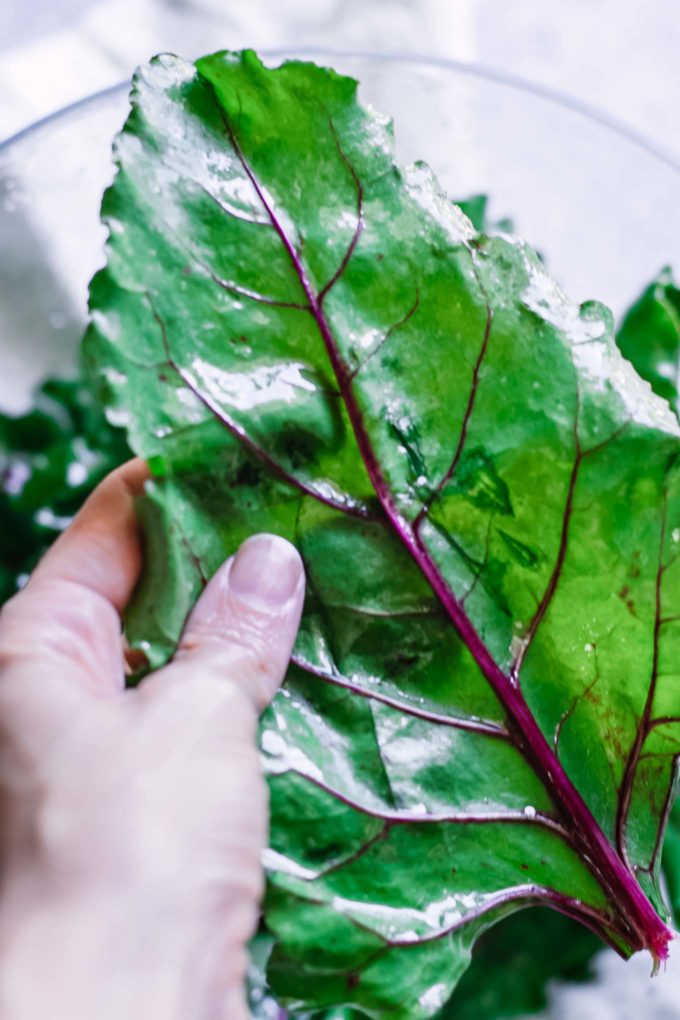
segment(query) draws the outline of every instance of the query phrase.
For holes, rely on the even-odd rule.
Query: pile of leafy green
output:
[[[273,795],[266,922],[274,940],[267,980],[294,1016],[316,1008],[330,1017],[504,1016],[540,1007],[548,977],[583,975],[600,936],[624,956],[643,948],[661,961],[670,936],[660,875],[662,836],[673,799],[680,710],[673,648],[680,614],[678,426],[665,400],[677,400],[678,294],[667,271],[646,290],[621,327],[619,346],[661,397],[656,397],[617,350],[610,313],[592,301],[579,308],[566,298],[526,243],[482,229],[480,202],[468,206],[478,228],[446,197],[425,164],[401,169],[394,161],[391,122],[359,104],[355,81],[296,61],[271,71],[249,52],[206,57],[196,64],[160,57],[136,75],[130,117],[116,144],[119,173],[102,206],[110,231],[107,267],[93,280],[86,358],[111,416],[126,423],[130,447],[149,459],[155,476],[144,511],[150,555],[126,628],[154,666],[166,659],[206,578],[252,530],[273,530],[297,542],[308,571],[308,598],[287,684],[262,721],[261,742]],[[677,900],[678,844],[669,837],[665,857],[670,895]],[[269,991],[255,980],[256,1012],[273,1017]]]
[[[50,379],[40,388],[29,411],[21,416],[0,415],[0,604],[14,593],[31,571],[41,555],[69,522],[86,497],[106,474],[131,456],[124,433],[110,426],[101,407],[94,399],[91,387],[83,380]]]

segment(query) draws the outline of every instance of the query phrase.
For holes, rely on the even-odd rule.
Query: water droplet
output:
[[[528,644],[528,638],[525,636],[514,635],[510,643],[510,653],[513,660],[518,659],[524,652]]]
[[[680,540],[680,528],[674,528],[672,532],[672,541],[677,544]]]
[[[536,817],[537,813],[536,808],[528,804],[524,809],[524,815],[528,818],[532,819]]]
[[[450,986],[444,983],[440,983],[431,987],[424,992],[419,999],[419,1004],[429,1010],[438,1009],[445,1004],[450,994]]]
[[[584,645],[584,651],[588,653],[592,653],[594,649],[594,645],[589,642]]]

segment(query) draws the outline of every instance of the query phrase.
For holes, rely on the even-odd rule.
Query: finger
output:
[[[222,1005],[222,1010],[221,1014],[222,1020],[248,1020],[251,1016],[247,1003],[245,988],[245,974],[244,981],[239,985],[232,986],[228,989],[226,997]]]
[[[151,678],[147,683],[167,691],[171,686],[183,690],[188,698],[194,697],[198,686],[206,690],[205,705],[226,693],[223,681],[227,680],[246,696],[258,712],[268,703],[284,678],[299,624],[304,596],[304,571],[299,554],[289,542],[275,535],[261,534],[248,539],[240,548],[235,557],[225,563],[210,581],[189,618],[172,664]]]
[[[45,681],[59,670],[62,677],[71,679],[90,688],[107,691],[120,689],[123,681],[122,656],[120,638],[120,613],[131,595],[141,567],[141,549],[134,503],[148,476],[148,470],[143,461],[133,460],[110,474],[91,495],[72,523],[43,558],[25,588],[5,605],[0,616],[0,664],[22,666],[34,676],[44,675]]]
[[[38,565],[25,591],[28,596],[31,586],[48,581],[65,581],[85,587],[106,600],[120,613],[128,602],[141,568],[141,547],[134,500],[143,492],[144,484],[150,476],[147,463],[137,458],[126,463],[112,473],[95,489],[69,527],[57,540]]]

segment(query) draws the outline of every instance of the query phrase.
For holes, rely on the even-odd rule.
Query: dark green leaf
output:
[[[676,927],[680,927],[680,800],[676,800],[669,818],[663,849],[663,856],[662,860],[663,872],[667,883],[671,908]]]
[[[470,967],[463,976],[450,1002],[441,1013],[441,1020],[500,1020],[507,1017],[526,1016],[542,1010],[548,1003],[547,988],[550,981],[583,981],[592,976],[591,963],[601,944],[595,935],[582,926],[556,912],[535,908],[511,916],[489,931],[477,944]]]
[[[618,334],[617,341],[624,356],[630,360],[640,375],[650,383],[655,392],[668,401],[676,414],[680,415],[679,383],[680,379],[680,289],[676,286],[671,269],[667,266],[644,291],[625,317]]]
[[[470,196],[466,199],[457,201],[458,206],[470,220],[475,230],[480,233],[486,231],[487,221],[487,216],[488,196],[483,194],[478,194]]]
[[[658,881],[661,831],[678,745],[677,622],[680,601],[678,424],[617,352],[609,312],[593,302],[578,309],[561,293],[529,246],[513,239],[476,237],[423,164],[401,170],[393,160],[390,122],[359,105],[355,82],[310,64],[290,63],[270,71],[251,53],[206,57],[195,67],[173,57],[158,58],[135,79],[132,114],[116,146],[120,172],[103,205],[111,231],[107,268],[93,281],[88,355],[105,386],[111,415],[127,421],[132,447],[151,459],[158,478],[149,511],[155,545],[129,627],[157,664],[169,653],[201,584],[248,533],[269,529],[296,541],[308,567],[308,601],[288,683],[263,720],[262,745],[273,792],[267,921],[279,940],[269,963],[272,984],[293,1010],[349,1006],[402,1020],[435,1015],[466,969],[474,941],[491,925],[524,905],[549,904],[587,923],[624,954],[644,947],[661,959],[668,939]]]
[[[494,221],[489,219],[488,214],[489,196],[482,194],[476,194],[455,203],[467,216],[478,233],[490,233],[495,232],[512,233],[514,229],[513,221],[507,217]]]

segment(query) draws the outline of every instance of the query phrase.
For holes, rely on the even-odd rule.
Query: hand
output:
[[[3,881],[0,911],[0,1015],[7,1020],[243,1020],[248,1016],[244,996],[246,943],[255,930],[262,887],[260,855],[266,839],[267,799],[256,747],[256,718],[283,678],[299,621],[304,591],[303,565],[291,544],[269,535],[252,538],[213,577],[189,618],[175,660],[132,691],[126,691],[119,619],[139,575],[141,554],[133,501],[147,477],[145,465],[135,460],[109,476],[41,562],[25,589],[4,606],[0,619],[0,847]]]

